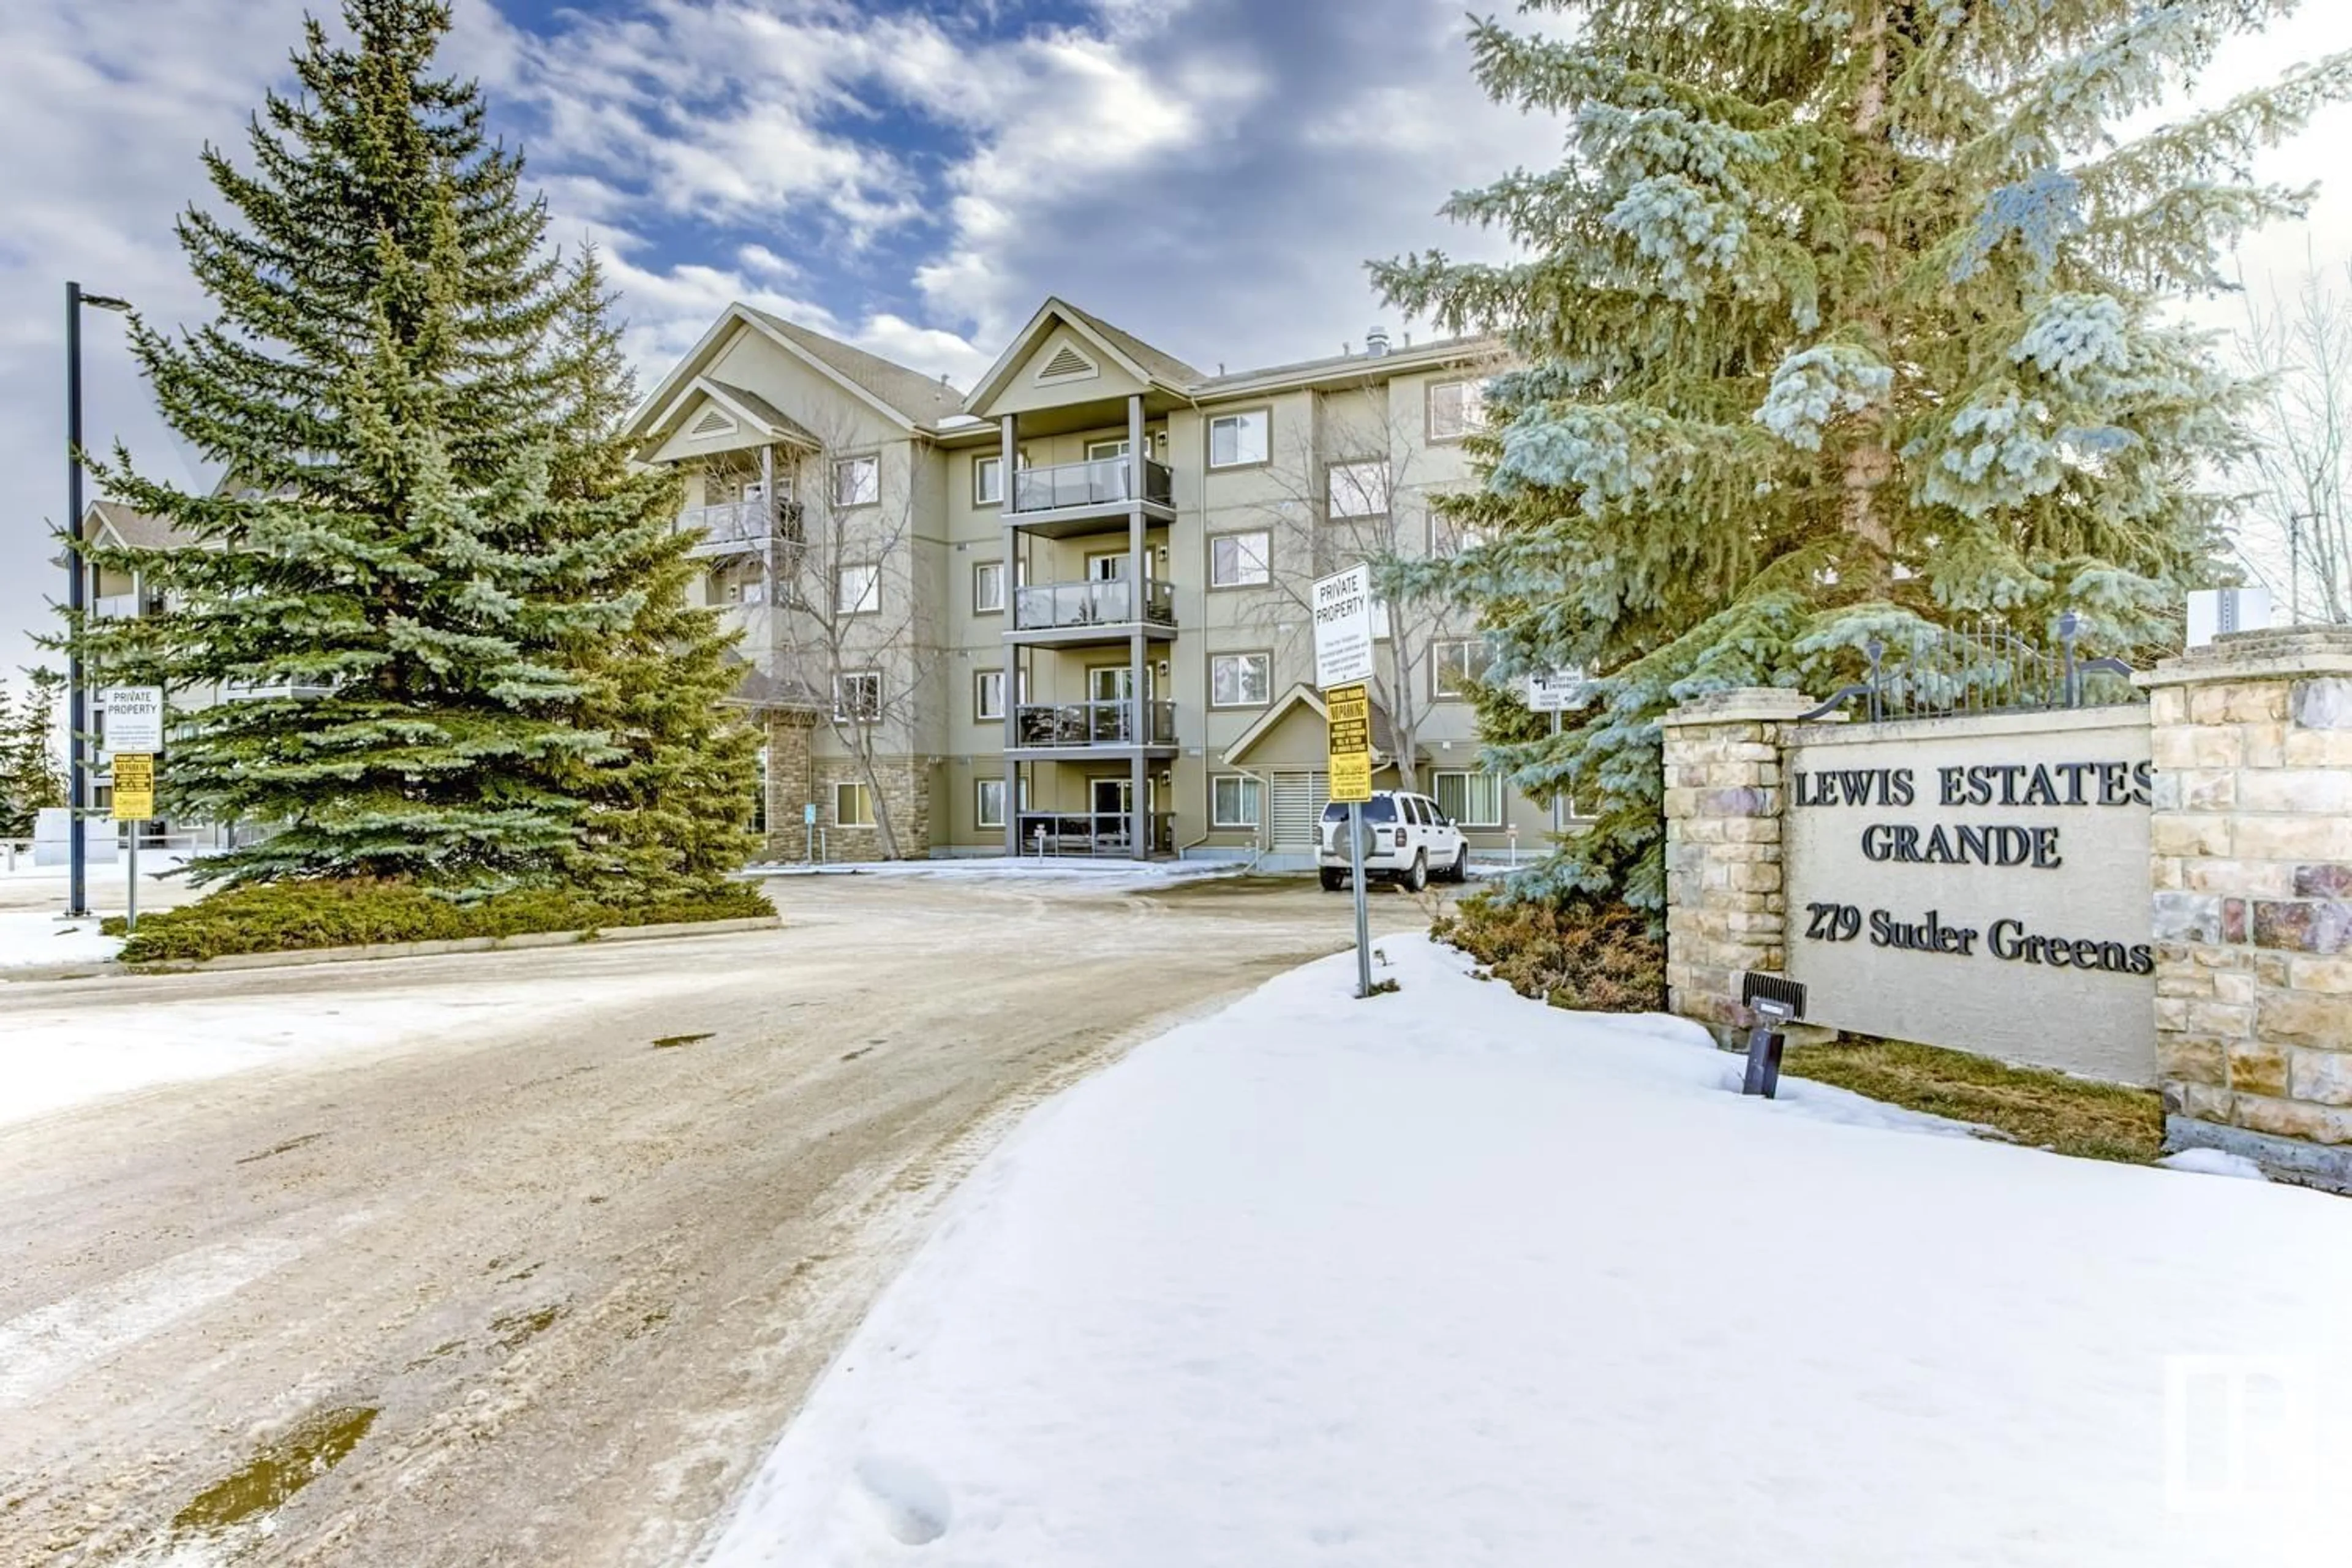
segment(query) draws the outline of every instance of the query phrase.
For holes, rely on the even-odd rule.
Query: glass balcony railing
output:
[[[759,550],[776,539],[798,540],[802,515],[797,502],[746,500],[686,509],[678,515],[677,530],[702,535],[693,552],[709,554]]]
[[[1144,835],[1146,849],[1156,854],[1173,851],[1173,820],[1170,814],[1022,812],[1016,824],[1022,854],[1044,857],[1077,856],[1131,856],[1135,853],[1137,834]]]
[[[1014,593],[1013,629],[1017,631],[1055,630],[1098,626],[1120,626],[1139,621],[1173,627],[1172,584],[1160,580],[1145,580],[1139,596],[1129,580],[1113,579],[1023,586]]]
[[[1110,700],[1059,704],[1023,704],[1015,708],[1014,743],[1015,748],[1056,748],[1161,746],[1175,744],[1176,729],[1173,702]]]
[[[1017,513],[1121,502],[1137,499],[1131,460],[1125,456],[1021,470],[1015,477],[1013,509]],[[1141,500],[1162,504],[1172,504],[1172,477],[1168,466],[1146,458],[1143,462]]]

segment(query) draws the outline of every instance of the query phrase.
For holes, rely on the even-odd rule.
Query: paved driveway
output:
[[[788,924],[776,932],[305,969],[0,986],[0,1050],[69,1047],[78,1032],[138,1030],[158,1004],[346,1037],[337,1047],[219,1078],[129,1093],[0,1130],[0,1563],[253,1563],[355,1565],[682,1563],[951,1185],[1023,1109],[1136,1039],[1348,941],[1348,901],[1299,883],[1213,882],[1131,894],[1085,882],[824,877],[772,883]],[[347,1038],[360,1016],[431,1020],[378,1044]],[[1420,928],[1426,910],[1380,895],[1375,929]]]

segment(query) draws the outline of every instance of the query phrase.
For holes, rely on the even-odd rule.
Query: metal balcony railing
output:
[[[698,532],[702,536],[693,550],[697,555],[759,550],[779,537],[798,542],[803,516],[798,502],[747,500],[686,509],[680,512],[676,527],[681,531]]]
[[[1150,579],[1142,584],[1140,616],[1136,615],[1139,596],[1129,580],[1114,579],[1022,586],[1015,592],[1013,628],[1017,631],[1049,630],[1103,625],[1121,625],[1139,621],[1173,627],[1172,584]]]
[[[1168,701],[1138,702],[1112,700],[1061,704],[1022,704],[1014,711],[1014,743],[1017,748],[1056,748],[1153,746],[1175,744],[1174,703]]]
[[[1140,830],[1150,852],[1171,852],[1173,846],[1172,816],[1169,814],[1022,812],[1016,817],[1021,853],[1044,857],[1076,856],[1131,856],[1135,851],[1135,835]]]
[[[1128,457],[1118,457],[1021,470],[1014,478],[1013,509],[1016,513],[1118,502],[1135,499],[1133,466]],[[1173,479],[1168,466],[1147,458],[1143,461],[1142,500],[1161,504],[1171,504]]]

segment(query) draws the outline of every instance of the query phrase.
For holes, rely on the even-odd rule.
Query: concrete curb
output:
[[[614,942],[723,934],[782,928],[781,915],[560,931],[519,933],[511,936],[452,939],[225,955],[206,960],[171,960],[131,964],[115,961],[0,970],[0,979],[13,982],[109,976],[168,974],[286,967],[574,945],[583,942]]]

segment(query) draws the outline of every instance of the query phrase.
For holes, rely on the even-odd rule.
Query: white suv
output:
[[[1362,805],[1366,876],[1384,878],[1417,893],[1434,877],[1458,883],[1466,880],[1470,850],[1461,831],[1427,795],[1381,790]],[[1349,886],[1348,805],[1338,801],[1327,805],[1320,825],[1318,859],[1321,886],[1328,892]]]

